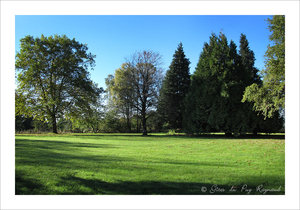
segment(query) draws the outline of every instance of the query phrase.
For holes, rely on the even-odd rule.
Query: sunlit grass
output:
[[[144,137],[139,134],[49,134],[45,135],[16,135],[16,194],[225,194],[248,194],[245,190],[241,190],[243,186],[254,190],[249,194],[263,194],[255,190],[257,186],[262,185],[266,189],[274,189],[270,194],[284,194],[285,144],[284,139],[279,136],[261,136],[261,138],[227,138],[221,135],[214,135],[195,137],[189,137],[181,135],[170,136],[159,134],[151,135]],[[217,184],[220,189],[224,188],[226,192],[209,192],[216,186],[212,186]],[[233,185],[237,188],[237,192],[228,192]],[[281,192],[276,192],[277,188]]]

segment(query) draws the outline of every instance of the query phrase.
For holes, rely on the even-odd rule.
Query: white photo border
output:
[[[299,1],[126,1],[1,1],[1,8],[1,209],[199,209],[203,208],[208,209],[299,209],[299,77]],[[15,195],[14,167],[15,163],[14,98],[15,76],[14,72],[15,52],[15,15],[286,15],[286,126],[285,157],[286,163],[285,184],[285,195],[233,196],[235,195],[221,196],[216,195],[208,196],[199,195],[187,196],[103,196],[99,195],[87,196],[39,196]]]

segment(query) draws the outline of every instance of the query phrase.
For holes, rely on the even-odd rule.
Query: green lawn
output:
[[[226,138],[220,135],[195,137],[158,135],[152,135],[145,137],[136,134],[80,134],[40,135],[16,135],[16,163],[15,167],[16,175],[16,194],[249,194],[284,194],[285,176],[285,143],[284,136],[261,136],[257,138]],[[228,191],[233,185],[236,191]],[[263,185],[257,191],[256,186]],[[263,191],[270,188],[271,192]]]

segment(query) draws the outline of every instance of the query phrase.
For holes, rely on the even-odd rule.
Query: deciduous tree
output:
[[[53,132],[57,134],[57,119],[65,117],[74,118],[81,118],[83,113],[88,113],[91,109],[91,105],[96,103],[102,91],[89,77],[89,67],[93,68],[95,62],[94,60],[95,56],[88,52],[87,45],[82,44],[74,39],[70,39],[66,36],[58,36],[58,35],[46,37],[42,35],[40,38],[34,38],[31,36],[27,36],[21,40],[20,52],[17,53],[15,65],[17,72],[17,81],[18,87],[16,91],[19,96],[16,99],[16,114],[23,114],[34,117],[34,119],[51,122],[52,126]]]
[[[160,67],[161,59],[160,54],[150,51],[142,51],[134,54],[128,63],[130,66],[129,68],[131,72],[130,77],[132,86],[136,95],[137,102],[135,104],[136,108],[140,114],[142,122],[143,135],[147,135],[147,118],[149,117],[148,113],[153,110],[156,110],[159,92],[161,87],[162,77],[162,72]]]
[[[272,32],[269,38],[271,42],[265,54],[266,59],[265,64],[265,68],[262,73],[263,79],[263,85],[253,84],[247,87],[244,94],[243,98],[243,102],[248,101],[254,103],[253,109],[257,111],[262,113],[266,117],[272,118],[277,111],[284,112],[285,102],[285,16],[280,15],[276,15],[269,19],[268,18],[269,26],[269,30]]]
[[[136,106],[136,93],[135,89],[131,80],[131,65],[127,63],[124,63],[120,68],[116,70],[114,75],[109,75],[106,79],[107,90],[109,95],[109,103],[113,108],[117,109],[120,114],[126,119],[127,128],[127,132],[131,132],[131,119],[134,113],[134,110]]]

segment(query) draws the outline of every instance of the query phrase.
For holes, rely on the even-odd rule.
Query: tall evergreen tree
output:
[[[214,129],[219,129],[225,116],[223,116],[224,112],[220,109],[224,102],[221,97],[221,93],[226,98],[225,86],[223,85],[224,71],[223,71],[226,64],[226,59],[227,55],[225,51],[229,52],[226,46],[222,46],[221,39],[212,33],[209,43],[205,43],[195,71],[192,77],[190,90],[186,98],[185,103],[184,126],[186,132],[191,133],[199,133],[212,131]],[[215,109],[218,109],[222,112],[219,112]],[[224,39],[223,44],[227,41]]]
[[[241,57],[241,63],[243,68],[241,72],[243,76],[241,77],[243,81],[244,86],[247,86],[254,83],[260,84],[261,83],[261,79],[258,74],[258,69],[254,67],[255,59],[254,52],[250,49],[248,39],[247,41],[246,35],[242,34],[241,33],[240,42],[240,47],[239,54]]]
[[[190,83],[190,79],[189,66],[190,62],[188,58],[187,59],[183,50],[183,46],[181,42],[178,47],[173,56],[173,59],[169,68],[163,81],[162,88],[160,92],[158,112],[159,112],[163,119],[163,121],[168,123],[170,128],[175,129],[182,129],[182,119],[184,108],[184,99],[188,91]]]
[[[233,72],[231,80],[232,86],[230,93],[231,108],[231,112],[230,117],[228,121],[228,127],[230,131],[236,134],[247,132],[257,132],[259,120],[261,120],[257,115],[252,109],[252,104],[248,103],[241,103],[243,92],[246,86],[254,83],[259,84],[261,81],[258,75],[258,70],[254,67],[255,59],[254,52],[250,49],[248,40],[244,34],[241,34],[240,41],[239,54],[237,54],[235,44],[232,42],[230,43],[230,47],[232,51],[232,55],[234,60],[233,65]]]

